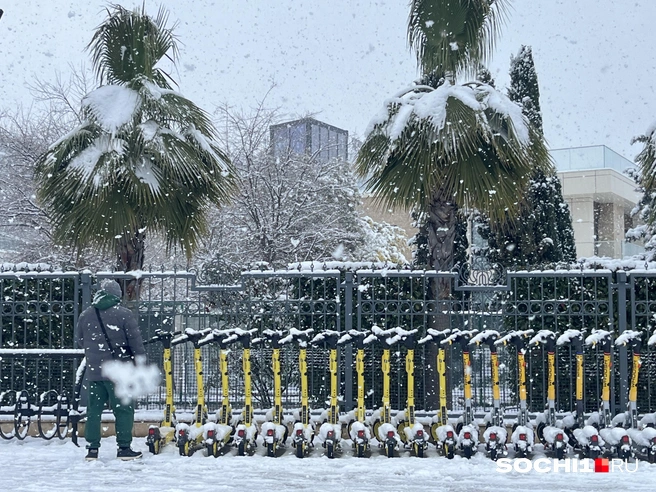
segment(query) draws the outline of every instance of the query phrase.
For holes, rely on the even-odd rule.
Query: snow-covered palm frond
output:
[[[485,62],[491,53],[507,8],[507,0],[412,0],[408,25],[408,42],[416,53],[419,66],[425,75],[437,71],[443,74],[449,72],[456,74],[465,68],[477,66],[481,62]]]
[[[168,13],[164,8],[160,8],[156,17],[150,17],[145,13],[145,3],[142,8],[130,11],[119,5],[113,5],[107,9],[108,19],[98,27],[87,49],[90,49],[95,71],[101,83],[118,84],[131,82],[140,76],[144,76],[164,87],[168,87],[166,80],[168,76],[155,65],[165,56],[175,61],[178,51],[172,29],[167,28]]]
[[[542,140],[521,113],[521,109],[504,95],[491,86],[477,82],[461,85],[446,81],[436,89],[426,86],[415,86],[394,96],[387,101],[379,114],[370,124],[367,137],[358,155],[356,163],[358,172],[368,178],[367,189],[386,206],[409,209],[418,204],[425,209],[435,198],[437,194],[454,200],[460,206],[470,206],[486,212],[497,221],[502,222],[508,217],[507,211],[515,207],[519,198],[518,191],[524,189],[534,162],[550,162]]]

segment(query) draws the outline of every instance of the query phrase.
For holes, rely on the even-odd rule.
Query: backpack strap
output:
[[[111,353],[113,360],[120,360],[120,357],[118,357],[117,352],[114,346],[110,342],[104,323],[101,318],[100,313],[98,308],[94,307],[97,316],[101,329]]]

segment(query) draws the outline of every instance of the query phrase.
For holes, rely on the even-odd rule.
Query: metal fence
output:
[[[158,328],[173,331],[234,326],[261,331],[269,327],[346,331],[350,329],[367,330],[373,326],[415,328],[422,334],[429,327],[508,331],[520,329],[549,329],[560,333],[569,328],[586,330],[607,329],[618,335],[629,328],[642,331],[645,344],[656,322],[656,272],[642,271],[621,272],[576,270],[508,273],[500,285],[479,285],[471,278],[461,279],[459,274],[389,269],[343,271],[318,268],[305,270],[245,272],[233,285],[215,285],[191,272],[139,272],[139,301],[129,305],[138,315],[143,337],[150,338]],[[123,273],[9,271],[0,272],[2,298],[0,344],[0,392],[25,389],[35,396],[53,389],[70,393],[80,354],[75,345],[74,329],[79,313],[90,304],[94,288],[105,277],[124,282],[134,281],[135,276]],[[174,348],[174,378],[176,406],[181,410],[192,408],[196,395],[192,346],[181,345]],[[435,410],[435,390],[433,386],[434,352],[423,346],[416,351],[415,392],[417,410]],[[543,410],[546,400],[546,358],[542,348],[533,348],[527,356],[528,402],[531,412]],[[324,407],[329,393],[328,350],[312,347],[307,350],[312,407]],[[475,411],[484,412],[492,405],[488,348],[472,348],[472,375]],[[569,347],[559,347],[557,356],[557,411],[570,411],[574,407],[575,359]],[[272,383],[269,348],[259,347],[252,349],[253,395],[257,408],[271,407]],[[638,409],[643,413],[656,411],[656,354],[644,345],[639,383]],[[511,412],[518,402],[516,353],[513,348],[499,348],[502,405]],[[283,402],[288,409],[300,405],[300,390],[296,346],[285,346],[282,352]],[[603,356],[595,349],[585,350],[585,403],[588,413],[599,408]],[[611,401],[614,411],[626,409],[630,358],[624,347],[615,351]],[[210,412],[217,409],[221,390],[217,346],[203,346],[205,383]],[[367,408],[380,406],[382,386],[380,366],[381,348],[372,344],[366,351]],[[456,412],[462,409],[463,368],[460,348],[451,345],[447,350],[450,408]],[[355,382],[353,349],[347,345],[340,349],[340,390],[344,411],[353,408]],[[405,347],[397,346],[392,349],[392,406],[400,410],[406,403]],[[241,349],[235,346],[229,353],[231,399],[235,408],[243,404],[243,379],[241,371]],[[161,408],[164,398],[164,388],[137,403],[142,408]],[[147,347],[149,361],[161,364],[161,346],[154,344]]]

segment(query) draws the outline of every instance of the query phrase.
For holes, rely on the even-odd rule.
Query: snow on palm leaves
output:
[[[459,85],[446,80],[435,89],[428,86],[416,85],[397,94],[385,102],[383,109],[370,123],[367,138],[358,156],[358,173],[368,177],[367,185],[385,204],[410,208],[416,204],[426,207],[433,199],[438,189],[443,196],[453,197],[459,206],[469,206],[488,211],[500,219],[504,211],[513,208],[518,200],[517,191],[528,178],[535,155],[546,155],[546,150],[540,139],[532,138],[535,130],[528,124],[519,107],[490,85],[475,82]]]
[[[206,113],[169,86],[166,74],[155,65],[170,51],[174,58],[177,50],[171,30],[166,28],[166,14],[162,9],[154,19],[139,10],[132,12],[116,6],[98,30],[89,46],[99,80],[108,83],[86,95],[82,103],[83,123],[53,144],[37,163],[38,195],[52,218],[56,240],[79,246],[95,244],[107,249],[114,249],[118,238],[142,236],[146,229],[164,234],[169,246],[180,244],[189,255],[194,250],[199,237],[206,230],[206,211],[210,203],[225,204],[235,189],[234,172],[228,158],[214,142],[216,133]]]

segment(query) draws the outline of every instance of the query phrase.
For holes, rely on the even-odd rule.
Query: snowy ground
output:
[[[433,492],[438,491],[466,492],[528,490],[532,492],[654,491],[656,481],[656,465],[641,463],[637,473],[554,473],[502,474],[497,471],[497,465],[479,453],[470,461],[457,457],[451,461],[439,456],[431,449],[426,459],[406,457],[391,459],[375,454],[371,459],[355,459],[347,451],[342,458],[330,460],[322,455],[322,449],[316,449],[310,457],[299,460],[288,450],[280,459],[266,458],[260,454],[250,457],[223,456],[216,459],[205,457],[201,451],[191,457],[179,457],[174,448],[165,449],[160,456],[147,455],[144,439],[135,439],[133,447],[144,452],[144,459],[136,462],[121,462],[115,459],[115,438],[104,439],[99,462],[86,463],[83,459],[85,448],[76,448],[70,441],[46,442],[32,437],[22,441],[0,441],[0,462],[3,466],[1,489],[15,491],[122,491],[126,492],[236,490],[276,491],[316,490]]]

